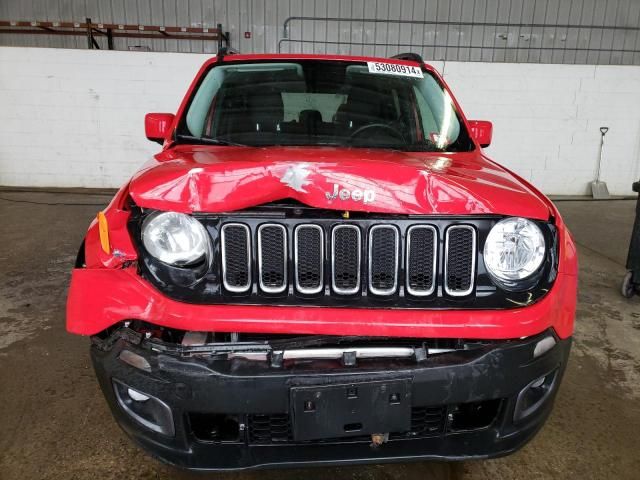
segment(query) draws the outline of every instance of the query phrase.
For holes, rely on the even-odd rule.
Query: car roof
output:
[[[322,60],[352,62],[369,62],[371,61],[416,66],[422,65],[417,61],[393,58],[365,56],[340,55],[334,54],[316,54],[290,53],[280,54],[228,54],[224,56],[222,60],[224,63],[231,62],[253,61],[260,60]],[[218,62],[218,57],[214,57],[207,61],[205,65],[207,65]],[[425,63],[423,65],[429,70],[434,70],[432,66]]]

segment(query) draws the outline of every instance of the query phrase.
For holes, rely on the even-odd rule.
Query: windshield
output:
[[[215,66],[205,75],[191,99],[186,114],[179,126],[176,140],[181,143],[203,143],[258,146],[331,145],[354,147],[386,148],[414,151],[466,151],[474,148],[449,95],[432,75],[416,67],[381,62],[344,62],[310,60],[291,62],[229,63]]]

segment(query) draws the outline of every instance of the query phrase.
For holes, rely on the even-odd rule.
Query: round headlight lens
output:
[[[544,237],[539,227],[533,222],[524,218],[515,217],[502,220],[492,228],[487,238],[484,248],[484,261],[488,272],[499,280],[511,282],[525,279],[535,273],[544,261],[546,247]]]
[[[202,224],[189,215],[173,212],[165,212],[150,215],[144,222],[142,228],[142,237],[143,245],[150,254],[162,262],[178,266],[186,266],[197,263],[207,256],[210,249],[208,235]]]

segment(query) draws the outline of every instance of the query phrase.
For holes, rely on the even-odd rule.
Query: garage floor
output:
[[[191,478],[195,476],[171,469],[150,458],[133,446],[112,420],[89,363],[87,339],[64,333],[66,287],[79,243],[94,214],[106,203],[109,197],[83,194],[20,193],[0,190],[0,362],[0,478],[146,479]],[[640,296],[627,301],[618,294],[635,207],[634,201],[587,202],[563,201],[558,204],[579,244],[581,274],[577,328],[571,360],[551,418],[537,437],[519,453],[502,459],[451,464],[429,463],[216,475],[217,479],[374,479],[443,479],[638,478],[640,465]]]

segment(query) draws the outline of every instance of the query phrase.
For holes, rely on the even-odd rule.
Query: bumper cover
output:
[[[387,359],[365,362],[352,368],[324,362],[315,362],[273,369],[268,363],[240,359],[228,360],[174,356],[156,352],[121,338],[107,348],[98,344],[92,346],[91,355],[100,384],[118,424],[144,449],[167,463],[194,470],[219,470],[306,465],[376,463],[422,459],[451,460],[494,457],[514,452],[532,438],[548,416],[569,355],[571,339],[559,340],[553,348],[538,358],[532,358],[535,345],[547,333],[523,340],[499,342],[474,351],[460,351],[429,357],[424,361],[407,365]],[[394,436],[377,448],[372,448],[367,438],[349,438],[321,441],[286,441],[281,443],[259,444],[252,441],[247,428],[241,428],[238,438],[230,442],[204,441],[195,435],[190,414],[233,414],[244,427],[251,415],[287,414],[291,411],[290,392],[292,387],[347,384],[397,380],[411,378],[411,405],[418,407],[442,407],[446,413],[441,430],[414,438]],[[156,433],[133,419],[119,404],[113,388],[114,380],[158,399],[171,409],[175,432],[172,437]],[[480,428],[454,429],[451,423],[451,406],[500,399],[496,414],[489,424]],[[549,393],[534,411],[518,422],[513,421],[520,392],[537,379],[550,374],[555,375]],[[144,357],[150,367],[150,372],[135,368],[118,358],[124,349]]]
[[[137,274],[135,266],[121,269],[103,269],[77,268],[73,270],[67,305],[67,331],[83,335],[94,335],[122,321],[140,320],[170,328],[199,331],[332,335],[415,337],[428,338],[512,339],[533,336],[551,327],[561,339],[571,337],[573,330],[576,304],[577,276],[570,274],[559,273],[554,285],[547,295],[534,304],[510,309],[451,309],[443,310],[421,309],[393,309],[296,307],[257,305],[208,305],[179,302],[165,296]]]

